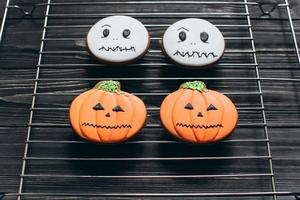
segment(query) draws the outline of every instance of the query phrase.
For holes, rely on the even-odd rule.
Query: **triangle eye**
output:
[[[212,110],[218,110],[214,105],[210,104],[207,109],[207,111]]]
[[[191,103],[187,103],[184,108],[190,110],[194,109],[193,108],[192,104]]]
[[[97,104],[92,108],[97,111],[98,110],[104,110],[104,107],[99,103]]]
[[[119,112],[123,112],[125,111],[121,108],[122,107],[118,105],[116,106],[112,109],[112,111]]]

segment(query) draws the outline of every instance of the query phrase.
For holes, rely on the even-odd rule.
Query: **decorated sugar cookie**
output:
[[[115,81],[101,81],[93,88],[81,94],[73,100],[69,112],[71,126],[78,135],[83,138],[90,141],[102,143],[117,143],[125,141],[135,135],[144,125],[146,118],[146,108],[142,100],[133,95],[120,90],[120,83]]]
[[[162,41],[162,46],[163,50],[167,56],[169,58],[177,64],[191,68],[200,69],[208,66],[218,61],[222,57],[225,47],[225,43],[224,38],[222,34],[218,28],[206,20],[194,18],[187,18],[179,21],[170,26],[165,32]]]
[[[90,53],[97,59],[105,63],[115,64],[132,62],[141,57],[145,54],[149,46],[150,41],[148,32],[144,26],[141,22],[131,17],[125,16],[111,16],[98,21],[89,31],[87,37],[87,46]]]
[[[173,135],[182,140],[194,143],[208,143],[218,141],[228,136],[236,127],[238,120],[238,113],[235,106],[229,98],[219,92],[207,89],[204,83],[200,81],[195,81],[182,84],[178,90],[168,95],[163,102],[160,109],[160,115],[163,126]]]

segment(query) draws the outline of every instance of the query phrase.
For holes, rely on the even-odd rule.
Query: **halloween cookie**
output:
[[[222,57],[225,47],[225,41],[223,36],[219,29],[208,21],[202,19],[192,18],[187,18],[179,21],[170,26],[165,32],[162,41],[162,48],[167,57],[173,61],[181,66],[185,66],[191,68],[199,69],[204,68],[218,61]]]
[[[146,108],[142,100],[133,95],[120,90],[120,83],[115,81],[101,81],[93,88],[81,94],[73,100],[69,112],[71,126],[78,135],[83,138],[90,141],[102,143],[117,143],[125,141],[135,135],[144,125],[146,118]]]
[[[160,111],[161,122],[170,133],[182,140],[194,143],[208,143],[220,140],[228,136],[236,127],[238,119],[238,113],[235,106],[229,98],[219,92],[207,89],[204,83],[200,81],[195,81],[182,84],[178,90],[168,95],[164,100],[161,106]]]
[[[149,46],[150,41],[148,32],[144,26],[141,22],[131,17],[125,16],[111,16],[101,20],[94,25],[88,32],[86,41],[89,52],[97,59],[105,63],[115,64],[132,62],[141,57],[145,54]]]

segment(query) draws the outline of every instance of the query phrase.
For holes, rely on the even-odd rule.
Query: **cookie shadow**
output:
[[[219,159],[222,157],[227,157],[230,153],[230,145],[227,143],[219,143],[200,145],[196,144],[182,143],[175,139],[172,139],[177,143],[163,144],[159,145],[158,150],[160,153],[159,157],[170,157],[176,159],[169,161],[161,161],[160,163],[161,167],[165,168],[167,173],[173,175],[204,175],[200,179],[199,184],[205,184],[211,180],[210,175],[224,174],[224,169],[232,161],[225,159]],[[180,183],[187,184],[185,185],[193,184],[195,183],[191,183],[190,178],[180,179]]]
[[[87,142],[82,143],[74,144],[68,146],[69,148],[67,149],[69,157],[73,158],[77,158],[79,159],[69,163],[68,170],[73,174],[79,175],[98,176],[118,176],[127,175],[131,171],[135,171],[136,166],[135,162],[129,161],[124,160],[123,158],[130,158],[139,157],[139,154],[143,152],[143,146],[139,145],[133,145],[129,143],[113,144],[98,144]]]

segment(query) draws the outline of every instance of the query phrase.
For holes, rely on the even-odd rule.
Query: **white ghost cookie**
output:
[[[187,18],[179,21],[170,26],[165,32],[162,41],[162,48],[166,55],[176,63],[180,65],[185,66],[192,68],[203,68],[212,64],[218,61],[222,56],[224,52],[225,46],[225,41],[223,36],[219,29],[215,26],[209,22],[205,20],[194,18]]]
[[[144,26],[141,22],[131,17],[125,16],[111,16],[103,19],[97,22],[89,31],[87,35],[87,46],[90,53],[97,59],[103,62],[115,64],[120,63],[127,63],[135,60],[143,56],[146,52],[149,46],[150,41],[148,32]]]

